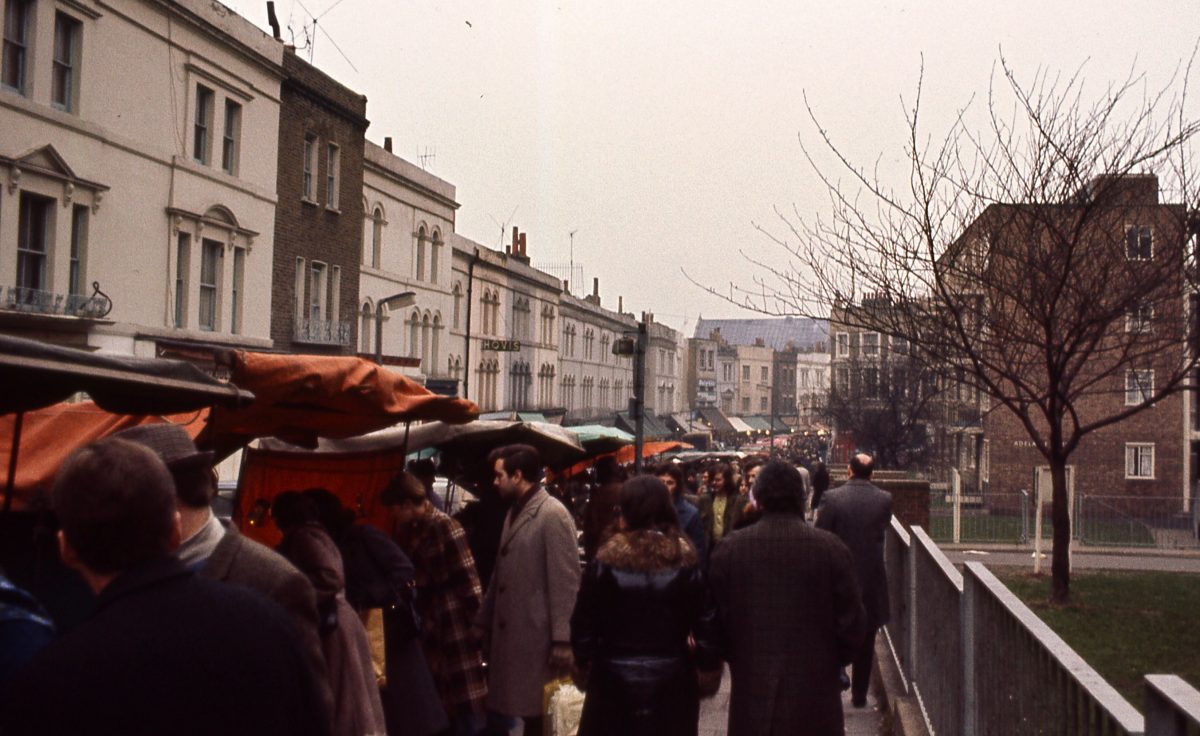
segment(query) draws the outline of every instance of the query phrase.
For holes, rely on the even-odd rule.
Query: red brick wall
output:
[[[284,78],[281,95],[275,248],[272,288],[271,336],[277,348],[297,352],[334,352],[354,355],[358,346],[359,273],[363,228],[362,196],[366,98],[346,88],[290,52],[284,55]],[[314,260],[341,267],[339,319],[349,321],[354,334],[348,346],[327,346],[293,343],[296,295],[295,290],[297,256],[305,259],[306,266]],[[318,139],[315,176],[316,205],[302,201],[304,164],[303,155],[305,135],[315,135]],[[339,201],[338,213],[325,208],[328,143],[340,146]]]

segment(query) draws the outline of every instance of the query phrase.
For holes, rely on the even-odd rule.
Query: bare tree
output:
[[[1084,437],[1155,405],[1184,388],[1197,360],[1194,325],[1184,305],[1194,286],[1197,183],[1192,167],[1192,144],[1200,125],[1184,113],[1190,66],[1163,89],[1151,89],[1136,71],[1090,102],[1081,71],[1063,78],[1043,71],[1023,83],[1001,56],[984,107],[987,122],[973,130],[962,113],[943,136],[929,138],[922,127],[919,83],[915,103],[907,107],[906,182],[890,187],[878,171],[856,166],[808,107],[821,146],[800,145],[830,197],[831,213],[814,219],[778,210],[781,228],[759,227],[782,252],[743,254],[762,270],[752,287],[712,293],[760,313],[824,316],[833,305],[858,305],[866,298],[879,308],[847,310],[854,327],[908,340],[924,369],[963,381],[992,398],[992,411],[1009,411],[1048,463],[1053,481],[1053,601],[1069,600],[1068,546],[1071,538],[1065,467]],[[1166,195],[1176,204],[1158,204],[1160,178]],[[818,163],[821,148],[832,156],[833,166]]]

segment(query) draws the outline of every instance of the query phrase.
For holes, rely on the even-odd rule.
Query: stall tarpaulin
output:
[[[246,408],[214,410],[199,443],[224,455],[259,437],[276,437],[302,447],[315,447],[319,438],[349,438],[404,422],[438,420],[450,423],[470,422],[480,413],[477,405],[465,399],[434,394],[410,378],[357,357],[269,354],[238,351],[231,354],[231,380],[240,387],[255,393],[255,402]]]
[[[271,519],[269,512],[270,504],[277,494],[290,490],[301,491],[315,487],[326,488],[340,498],[345,507],[354,511],[360,523],[368,523],[390,534],[391,519],[388,509],[379,502],[380,493],[394,475],[405,467],[405,453],[401,446],[389,450],[344,454],[267,450],[249,447],[244,450],[239,480],[238,500],[233,513],[233,520],[244,535],[273,548],[281,540],[281,534]]]
[[[13,486],[12,509],[18,512],[34,505],[38,494],[48,492],[59,467],[78,448],[127,428],[144,424],[171,422],[182,426],[194,439],[203,428],[208,415],[207,408],[187,413],[162,416],[113,414],[90,402],[58,404],[24,413],[18,461]],[[8,468],[11,459],[17,416],[10,414],[0,417],[0,468]]]
[[[613,457],[622,465],[634,462],[636,449],[634,445],[627,445],[613,452],[601,454],[587,459],[572,466],[560,474],[563,477],[569,477],[585,471],[604,457]],[[676,441],[654,441],[644,443],[642,450],[642,457],[647,458],[656,456],[670,451],[693,449],[693,446],[687,443]]]

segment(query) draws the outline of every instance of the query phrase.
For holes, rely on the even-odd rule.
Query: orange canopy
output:
[[[209,409],[184,414],[157,416],[111,414],[92,402],[65,403],[26,412],[23,420],[14,488],[13,510],[26,509],[38,494],[48,492],[57,470],[72,452],[82,446],[127,428],[144,424],[171,422],[182,425],[194,439],[203,428]],[[12,452],[12,444],[16,414],[0,416],[0,473],[6,476]]]
[[[357,357],[268,354],[238,351],[232,354],[231,382],[256,396],[252,405],[242,408],[215,408],[199,443],[224,455],[258,437],[276,437],[298,446],[315,447],[318,438],[347,438],[378,430],[404,421],[433,420],[459,424],[476,418],[480,409],[469,400],[435,394],[409,378]]]
[[[275,496],[286,490],[302,491],[314,487],[326,488],[339,497],[345,507],[354,510],[358,519],[390,533],[392,520],[389,511],[379,501],[380,494],[390,478],[405,467],[405,454],[400,446],[388,450],[343,454],[281,451],[246,448],[243,453],[237,501],[232,518],[244,535],[269,546],[276,546],[282,536],[267,512]]]
[[[623,464],[633,463],[635,457],[635,445],[626,445],[613,452],[601,454],[575,464],[560,475],[564,477],[569,477],[585,471],[603,457],[614,457],[618,463]],[[655,441],[644,443],[642,450],[642,458],[652,457],[673,450],[684,449],[692,449],[693,446],[687,443],[678,441]]]

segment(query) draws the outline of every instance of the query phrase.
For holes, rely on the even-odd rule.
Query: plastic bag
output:
[[[544,736],[576,736],[579,728],[585,695],[572,682],[569,678],[559,678],[545,684],[543,694]]]

